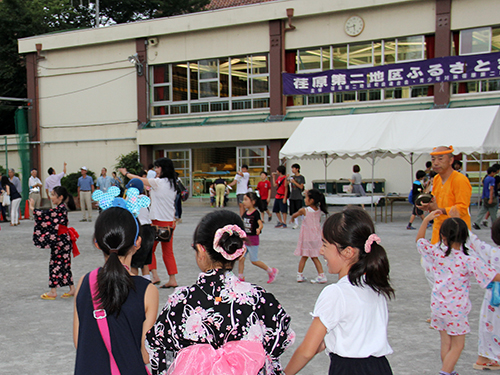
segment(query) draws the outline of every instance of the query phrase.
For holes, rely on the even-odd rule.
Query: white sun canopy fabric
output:
[[[389,156],[429,153],[433,147],[453,145],[456,153],[473,154],[500,152],[500,106],[485,106],[472,108],[440,109],[383,113],[304,118],[280,151],[280,158],[322,158],[326,156],[335,158]]]

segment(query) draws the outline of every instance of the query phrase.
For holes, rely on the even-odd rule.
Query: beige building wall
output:
[[[83,165],[98,174],[103,166],[110,171],[114,168],[117,156],[137,150],[136,140],[137,122],[136,70],[127,57],[135,53],[135,40],[130,41],[81,47],[71,49],[42,51],[43,58],[39,63],[39,77],[40,117],[42,167],[41,178],[45,180],[48,167],[54,167],[58,173],[62,171],[64,161],[68,162],[67,173],[77,172]]]
[[[423,0],[415,2],[402,2],[388,6],[369,7],[365,8],[340,10],[334,13],[322,13],[308,17],[294,17],[293,22],[297,29],[286,34],[286,49],[296,49],[317,46],[352,43],[388,38],[435,33],[435,0]],[[359,36],[351,37],[345,33],[344,26],[347,19],[353,15],[357,15],[363,18],[365,25],[363,31]]]
[[[253,24],[212,29],[187,33],[164,35],[158,38],[158,45],[148,47],[148,64],[158,64],[172,62],[182,62],[200,59],[234,56],[265,52],[269,52],[269,26],[267,22],[261,22]]]
[[[46,177],[46,169],[51,166],[60,172],[64,160],[68,161],[68,172],[75,171],[84,164],[97,173],[103,165],[111,169],[118,156],[137,149],[138,145],[171,145],[176,148],[183,144],[201,143],[208,147],[215,142],[253,141],[288,138],[299,122],[239,124],[137,130],[136,71],[126,59],[136,51],[135,38],[158,37],[158,46],[147,46],[148,65],[257,53],[269,51],[269,20],[286,19],[286,8],[295,8],[293,23],[297,30],[286,33],[285,49],[293,49],[433,33],[435,29],[435,0],[284,0],[273,2],[94,29],[84,30],[26,38],[19,41],[19,52],[24,53],[36,51],[36,44],[41,42],[43,59],[39,63],[39,72],[42,163],[42,177]],[[452,0],[452,29],[476,27],[499,23],[500,4],[499,0]],[[387,179],[387,191],[407,193],[413,180],[408,163],[401,158],[377,161],[375,177]],[[371,176],[371,167],[365,160],[334,160],[328,169],[328,178],[350,177],[353,164],[358,163],[365,178]],[[344,31],[345,20],[354,13],[364,18],[365,30],[357,37],[348,37]],[[308,180],[324,178],[324,168],[321,161],[299,161]],[[426,158],[420,158],[413,171],[423,167]],[[404,102],[398,101],[389,103],[396,105]]]

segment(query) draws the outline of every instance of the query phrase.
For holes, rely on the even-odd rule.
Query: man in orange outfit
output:
[[[469,228],[471,227],[471,220],[469,210],[472,189],[469,181],[467,177],[453,169],[452,165],[454,161],[453,152],[453,147],[440,146],[433,149],[431,153],[432,167],[437,174],[434,178],[432,193],[434,197],[430,203],[423,204],[418,208],[429,211],[439,210],[443,213],[434,219],[433,229],[431,243],[434,244],[439,241],[439,231],[442,224],[446,219],[450,217],[450,210],[456,211],[461,219],[465,221]]]

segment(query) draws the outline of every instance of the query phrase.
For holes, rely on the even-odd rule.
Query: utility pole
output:
[[[99,0],[96,0],[96,27],[97,29],[100,25],[100,13],[99,4]]]

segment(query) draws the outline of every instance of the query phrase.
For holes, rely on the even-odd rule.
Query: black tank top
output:
[[[136,289],[131,289],[128,297],[122,307],[119,315],[114,314],[107,317],[110,334],[112,351],[121,375],[147,375],[141,352],[141,341],[143,325],[145,318],[144,298],[146,289],[151,282],[139,276],[132,276]],[[79,322],[78,346],[76,355],[75,370],[75,375],[111,375],[109,356],[93,314],[93,307],[89,284],[89,274],[87,274],[81,286],[76,300]]]

